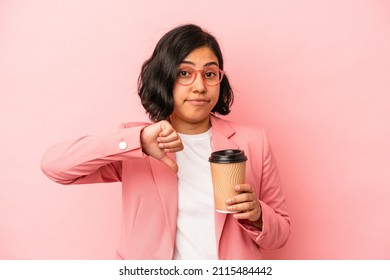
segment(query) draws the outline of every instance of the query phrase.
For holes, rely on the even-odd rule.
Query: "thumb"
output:
[[[176,162],[172,159],[166,155],[160,159],[160,161],[167,165],[170,168],[176,173],[178,172],[178,166]]]

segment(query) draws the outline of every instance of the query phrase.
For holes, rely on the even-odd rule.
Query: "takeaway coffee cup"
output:
[[[243,150],[239,150],[230,149],[213,152],[209,158],[214,192],[214,203],[217,212],[224,213],[234,213],[227,210],[225,200],[240,193],[238,193],[234,188],[237,184],[245,183],[245,170],[247,158]]]

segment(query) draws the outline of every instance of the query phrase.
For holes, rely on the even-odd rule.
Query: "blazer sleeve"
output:
[[[263,249],[276,249],[282,247],[287,241],[290,234],[290,220],[285,201],[285,197],[282,190],[276,165],[269,144],[265,131],[262,128],[263,147],[262,170],[260,182],[260,186],[258,196],[262,211],[262,218],[263,224],[261,230],[251,225],[250,221],[244,221],[241,223],[244,228],[258,246]]]
[[[62,184],[79,184],[109,182],[114,182],[121,181],[122,173],[122,161],[131,158],[140,158],[145,156],[142,150],[140,142],[140,136],[141,130],[148,124],[144,123],[128,123],[121,125],[117,131],[111,134],[96,136],[86,136],[59,144],[49,148],[43,156],[41,162],[41,168],[43,172],[47,177],[56,182]]]

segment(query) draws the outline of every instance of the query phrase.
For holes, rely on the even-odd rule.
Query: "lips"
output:
[[[208,99],[187,99],[186,101],[193,105],[198,105],[196,106],[208,104],[211,101]]]

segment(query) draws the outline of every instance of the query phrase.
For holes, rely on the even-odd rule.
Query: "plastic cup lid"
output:
[[[233,163],[244,162],[248,159],[247,158],[244,152],[245,151],[233,149],[228,149],[226,150],[222,150],[214,152],[213,152],[209,158],[209,162],[216,163]]]

